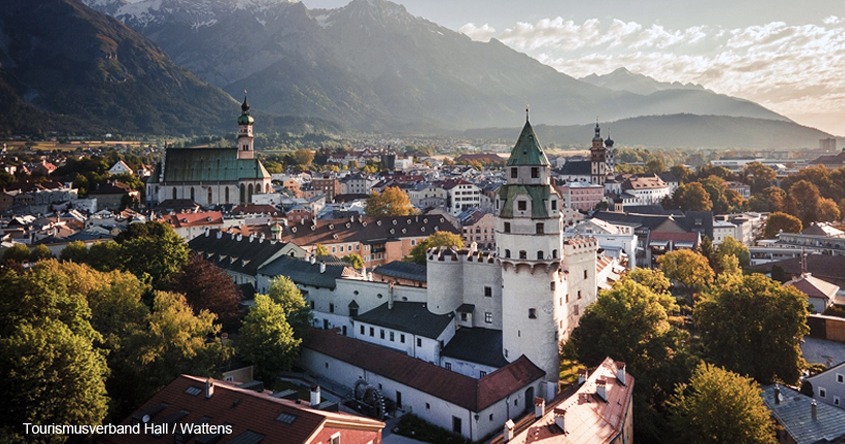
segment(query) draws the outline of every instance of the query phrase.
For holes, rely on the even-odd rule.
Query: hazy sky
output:
[[[594,0],[590,1],[548,0],[503,1],[499,0],[399,0],[410,12],[481,41],[495,38],[569,75],[580,77],[594,72],[604,74],[621,67],[665,81],[694,82],[718,92],[755,101],[802,124],[815,127],[837,135],[845,135],[845,0],[786,1],[782,0],[711,0],[707,2],[679,0]],[[344,6],[348,0],[302,0],[310,8]]]

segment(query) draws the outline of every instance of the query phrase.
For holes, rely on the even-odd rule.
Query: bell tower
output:
[[[597,120],[595,128],[595,135],[592,141],[592,145],[590,149],[591,163],[591,183],[603,186],[605,182],[608,171],[607,166],[607,151],[604,146],[604,142],[600,134],[600,128]]]
[[[242,113],[238,120],[239,131],[238,132],[238,159],[254,159],[254,143],[253,126],[254,120],[249,114],[249,105],[245,94],[245,96],[242,106],[241,104]]]
[[[500,188],[495,202],[496,216],[497,257],[502,270],[502,308],[503,356],[512,362],[524,354],[536,365],[544,370],[551,387],[559,379],[559,343],[566,319],[566,306],[556,303],[565,291],[564,275],[561,269],[562,244],[562,217],[560,211],[561,197],[551,183],[550,164],[527,117],[526,122],[506,164],[507,183]]]

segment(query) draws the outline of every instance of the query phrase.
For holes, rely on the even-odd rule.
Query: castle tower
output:
[[[590,149],[591,161],[591,183],[593,184],[604,185],[607,174],[607,151],[604,145],[603,140],[600,134],[600,128],[597,121],[595,128],[595,135],[592,141],[592,145]]]
[[[253,126],[254,120],[249,114],[249,109],[250,107],[245,96],[242,106],[242,113],[238,120],[239,129],[238,136],[238,159],[254,159],[254,143]]]
[[[530,124],[527,120],[506,165],[507,183],[500,188],[496,200],[496,224],[497,254],[502,274],[502,309],[503,355],[509,361],[514,361],[524,354],[536,365],[546,371],[547,381],[558,381],[559,368],[558,345],[561,329],[565,328],[567,306],[556,303],[566,290],[561,269],[562,236],[561,197],[550,182],[550,164]]]

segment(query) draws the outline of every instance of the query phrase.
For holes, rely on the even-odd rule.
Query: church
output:
[[[253,127],[254,120],[249,113],[249,105],[245,96],[242,106],[242,115],[237,119],[238,129],[237,147],[223,148],[166,148],[164,155],[147,181],[146,186],[147,203],[152,206],[168,200],[188,199],[201,205],[242,204],[252,203],[252,195],[271,192],[271,177],[260,161],[255,158]]]
[[[279,266],[279,274],[293,279],[313,309],[315,330],[303,344],[300,365],[320,380],[331,381],[335,387],[370,387],[403,411],[413,413],[430,422],[475,440],[500,430],[507,421],[533,409],[536,399],[553,400],[558,394],[559,344],[568,338],[587,305],[596,300],[598,289],[619,278],[624,269],[612,259],[600,255],[596,238],[563,237],[562,198],[551,183],[550,163],[527,119],[505,167],[507,181],[495,197],[497,251],[480,252],[473,243],[464,249],[435,248],[427,251],[426,287],[403,285],[400,281],[377,282],[363,269],[355,277],[333,265],[307,264],[294,274]],[[399,217],[392,224],[403,224]]]
[[[591,144],[589,160],[575,160],[567,161],[560,170],[556,170],[558,180],[564,182],[581,182],[590,183],[594,185],[600,185],[607,188],[607,181],[612,181],[615,174],[615,157],[614,140],[608,135],[606,140],[601,137],[601,130],[598,122],[596,122],[595,129],[595,134]]]

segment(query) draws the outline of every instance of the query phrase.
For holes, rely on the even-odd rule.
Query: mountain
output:
[[[708,91],[703,86],[691,83],[683,84],[679,82],[665,83],[667,82],[660,82],[648,76],[641,74],[631,72],[622,66],[610,73],[600,76],[594,73],[578,79],[587,83],[616,91],[625,91],[642,95],[648,95],[659,91],[676,90],[681,90]]]
[[[663,116],[643,116],[602,124],[603,131],[609,131],[617,146],[636,147],[636,146],[669,148],[676,147],[778,149],[814,148],[818,146],[818,140],[832,136],[819,130],[799,125],[793,122],[737,117],[679,114]],[[593,125],[556,126],[543,125],[533,125],[537,136],[544,144],[577,145],[588,147],[593,135]],[[462,136],[472,138],[511,140],[519,131],[519,127],[475,129],[462,132]]]
[[[320,117],[363,129],[415,131],[510,125],[521,120],[525,104],[529,102],[537,120],[557,124],[587,123],[597,116],[611,120],[649,114],[694,113],[789,120],[754,103],[699,90],[667,89],[646,96],[592,85],[565,75],[497,41],[480,42],[408,13],[403,6],[384,0],[354,0],[342,8],[308,10],[303,4],[279,0],[145,0],[138,3],[119,4],[120,0],[84,0],[93,7],[110,13],[158,43],[176,62],[236,97],[248,89],[254,108],[281,115]]]
[[[142,35],[114,19],[91,9],[74,0],[42,0],[36,3],[26,0],[5,0],[0,12],[0,114],[4,114],[1,128],[14,132],[28,132],[42,130],[58,130],[82,132],[175,133],[189,134],[215,131],[231,126],[237,111],[237,102],[218,88],[211,86],[170,60],[159,47]]]

